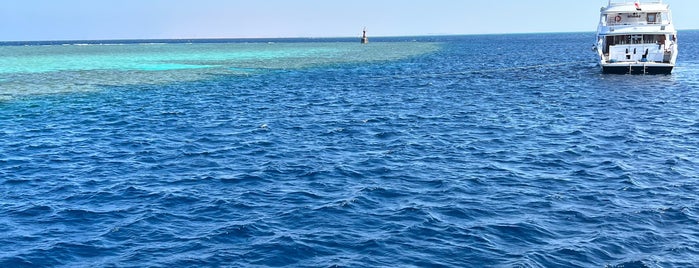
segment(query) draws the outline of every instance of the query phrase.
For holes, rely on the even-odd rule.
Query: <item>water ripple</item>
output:
[[[105,82],[88,92],[61,85],[41,95],[42,86],[0,101],[0,267],[172,266],[217,267],[223,266],[378,267],[690,267],[699,262],[697,217],[699,121],[696,62],[689,46],[672,76],[603,76],[595,66],[572,64],[536,67],[542,61],[556,61],[556,53],[518,53],[538,43],[575,50],[590,37],[584,34],[552,34],[543,39],[538,35],[439,37],[424,45],[384,44],[414,50],[381,60],[320,60],[292,48],[309,48],[314,44],[286,44],[282,59],[232,61],[242,65],[221,70],[161,70],[149,81],[137,71],[116,74],[104,69],[87,72],[59,71],[44,74],[45,81],[89,80],[91,87],[104,75]],[[173,61],[166,64],[231,64],[212,59]],[[580,51],[570,61],[594,61],[594,55]],[[0,86],[28,78],[19,74],[0,81]],[[347,48],[349,44],[323,44],[322,48]],[[688,42],[699,37],[694,31],[683,35]],[[369,45],[352,47],[376,55]],[[219,47],[193,45],[189,50]],[[512,68],[513,59],[525,68]]]

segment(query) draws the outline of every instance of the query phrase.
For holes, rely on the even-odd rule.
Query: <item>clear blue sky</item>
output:
[[[5,0],[0,7],[0,41],[114,39],[203,38],[294,37],[319,37],[356,36],[360,34],[362,27],[367,26],[371,36],[429,35],[434,34],[462,34],[595,31],[600,9],[607,0],[542,0],[536,1],[514,0],[477,1],[473,0],[118,0]],[[666,0],[673,10],[676,25],[681,29],[699,29],[699,23],[694,14],[699,8],[699,0]]]

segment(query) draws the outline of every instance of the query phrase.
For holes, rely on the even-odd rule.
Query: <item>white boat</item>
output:
[[[599,56],[600,65],[604,73],[631,74],[670,74],[674,68],[678,54],[677,32],[672,20],[672,16],[669,5],[660,0],[637,1],[621,0],[609,0],[609,6],[601,8],[601,16],[597,33],[597,42],[595,48]]]

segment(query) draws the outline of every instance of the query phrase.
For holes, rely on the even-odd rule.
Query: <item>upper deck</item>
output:
[[[675,31],[672,21],[672,16],[669,5],[660,0],[633,1],[629,0],[610,0],[608,6],[601,8],[601,16],[598,31],[602,34],[614,32],[619,33],[619,32],[640,33],[657,33],[664,32],[669,33]]]
[[[636,1],[618,0],[616,1],[610,1],[608,6],[601,9],[602,14],[628,13],[641,12],[669,12],[669,5],[662,2],[662,0]],[[638,3],[638,6],[635,4]]]

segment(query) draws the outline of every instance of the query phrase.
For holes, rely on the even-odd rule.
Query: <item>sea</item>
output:
[[[68,41],[0,43],[0,267],[610,267],[697,267],[699,263],[699,31],[681,31],[679,64],[671,75],[602,75],[592,48],[595,33],[564,33],[371,38],[365,46],[356,38]]]

